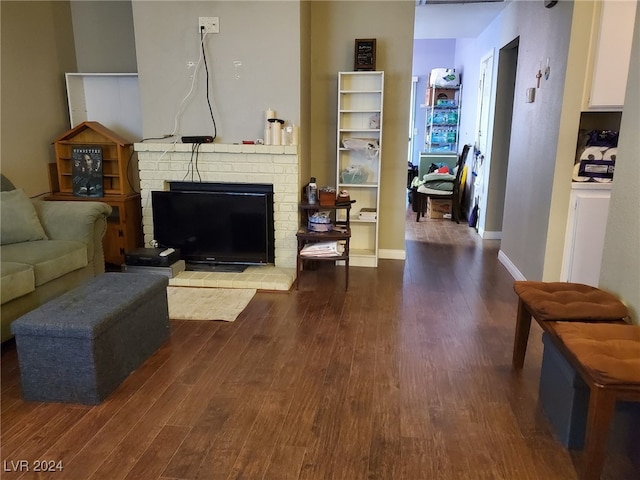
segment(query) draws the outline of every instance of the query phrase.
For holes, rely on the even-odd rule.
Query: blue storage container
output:
[[[553,343],[547,333],[543,333],[542,340],[544,348],[539,388],[539,400],[544,413],[551,424],[556,437],[568,449],[582,449],[584,445],[589,399],[589,388]],[[607,444],[608,450],[625,453],[637,466],[640,447],[640,404],[631,402],[617,402],[616,408]]]
[[[568,362],[553,344],[548,334],[544,333],[542,338],[544,349],[539,388],[539,400],[543,410],[551,424],[557,437],[565,447],[573,449],[581,449],[584,444],[584,439],[588,409],[589,391],[588,387]]]

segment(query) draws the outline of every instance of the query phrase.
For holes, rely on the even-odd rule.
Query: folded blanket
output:
[[[447,173],[439,173],[433,172],[435,173],[428,173],[423,176],[423,183],[426,183],[434,181],[440,182],[443,181],[447,181],[451,182],[455,180],[455,176],[451,174]]]

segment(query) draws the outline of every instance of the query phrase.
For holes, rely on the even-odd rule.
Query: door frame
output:
[[[476,228],[480,236],[485,239],[501,239],[501,232],[487,232],[485,228],[487,213],[487,205],[491,165],[491,141],[493,134],[493,123],[495,108],[495,82],[494,67],[495,49],[492,49],[480,58],[476,122],[474,137],[475,156],[474,161],[474,184],[472,202],[472,208],[478,204],[478,212]]]
[[[416,103],[415,103],[417,92],[418,76],[412,76],[410,105],[409,114],[408,150],[407,157],[409,163],[413,164],[413,153],[416,135],[418,134],[416,130],[415,123],[416,111]]]

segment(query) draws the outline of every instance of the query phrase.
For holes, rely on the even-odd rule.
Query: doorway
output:
[[[510,42],[499,50],[493,128],[488,130],[487,153],[484,166],[484,176],[482,188],[482,201],[479,207],[479,213],[477,227],[479,235],[484,239],[500,239],[502,234],[502,226],[511,134],[517,64],[518,59],[519,37]]]

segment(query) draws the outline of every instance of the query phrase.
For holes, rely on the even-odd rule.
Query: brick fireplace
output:
[[[233,145],[227,144],[201,144],[196,160],[191,144],[173,143],[137,143],[134,148],[138,154],[138,163],[141,192],[144,240],[147,247],[154,238],[152,217],[151,190],[167,190],[167,181],[237,182],[274,184],[275,267],[295,270],[296,260],[296,234],[298,227],[299,178],[298,151],[296,146]]]

